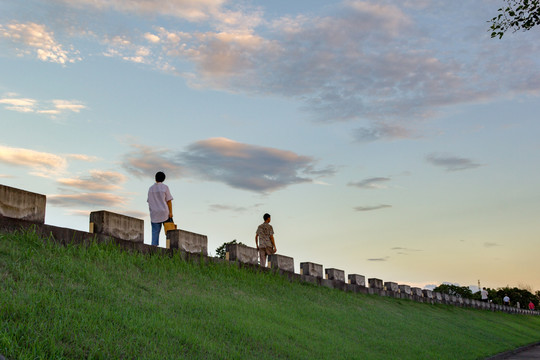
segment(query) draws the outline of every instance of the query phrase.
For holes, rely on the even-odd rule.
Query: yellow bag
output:
[[[164,229],[166,234],[169,230],[175,230],[177,229],[177,225],[172,221],[172,219],[171,217],[168,221],[163,223]]]

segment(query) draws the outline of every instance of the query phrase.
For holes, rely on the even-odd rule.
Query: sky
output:
[[[235,239],[254,247],[254,235],[264,213],[271,213],[278,253],[293,257],[298,272],[300,262],[312,262],[354,274],[422,287],[447,283],[492,287],[517,286],[540,290],[540,220],[540,151],[538,111],[540,104],[540,29],[506,34],[502,39],[490,39],[489,21],[503,4],[503,0],[351,0],[241,1],[219,0],[0,0],[0,183],[47,195],[46,224],[88,231],[90,211],[106,210],[144,219],[146,244],[151,238],[146,195],[157,171],[164,171],[173,197],[174,220],[181,229],[207,235],[210,255],[222,244]]]

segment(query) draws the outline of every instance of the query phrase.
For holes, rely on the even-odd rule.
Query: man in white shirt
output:
[[[159,234],[161,230],[162,223],[173,217],[172,208],[172,202],[173,198],[170,193],[168,186],[162,183],[166,177],[163,172],[158,172],[155,176],[156,183],[149,188],[147,201],[149,205],[150,216],[152,229],[152,245],[157,246],[159,245]]]
[[[481,300],[484,302],[488,302],[488,293],[485,287],[481,290]]]

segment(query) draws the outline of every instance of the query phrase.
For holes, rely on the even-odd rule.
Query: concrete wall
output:
[[[106,211],[92,212],[90,218],[94,234],[44,224],[45,204],[46,196],[0,185],[0,232],[10,232],[24,228],[33,227],[37,233],[50,238],[62,244],[73,243],[107,242],[114,241],[126,249],[144,253],[173,255],[180,250],[183,259],[210,262],[222,262],[223,260],[207,256],[207,236],[180,230],[172,230],[167,233],[167,249],[144,244],[142,238],[144,224],[142,220]],[[272,270],[258,266],[257,250],[240,244],[227,246],[228,258],[240,266],[245,266],[264,271],[274,271],[292,281],[302,281],[350,292],[365,293],[408,299],[420,302],[447,304],[457,306],[466,306],[494,311],[502,311],[513,314],[540,315],[540,312],[482,302],[476,300],[466,299],[421,289],[373,278],[368,279],[369,288],[365,286],[365,279],[364,275],[348,274],[349,283],[345,283],[345,271],[331,268],[325,270],[328,279],[322,279],[322,265],[306,262],[301,264],[301,274],[294,274],[294,258],[276,254],[270,255],[268,263]],[[16,209],[10,216],[5,214]]]
[[[107,211],[90,212],[90,233],[102,234],[130,241],[144,243],[144,222],[143,220],[123,215]]]
[[[26,220],[43,224],[45,220],[46,198],[47,196],[3,185],[0,184],[0,215],[6,217]]]
[[[168,249],[177,249],[185,252],[197,254],[201,254],[207,257],[208,251],[208,240],[206,235],[203,235],[194,233],[179,229],[168,231],[166,235],[167,239],[166,241],[166,245]]]

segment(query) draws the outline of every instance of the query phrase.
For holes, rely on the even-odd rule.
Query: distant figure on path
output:
[[[481,291],[481,300],[484,302],[488,302],[488,291],[487,293],[485,286]]]
[[[510,297],[509,299],[508,295],[505,294],[504,298],[503,299],[504,305],[508,305],[509,307],[510,303]]]
[[[533,302],[531,301],[530,300],[528,307],[529,305],[529,310],[534,310],[535,308],[535,306]]]
[[[273,236],[274,232],[272,226],[269,224],[271,220],[271,216],[267,213],[263,215],[264,222],[258,226],[255,237],[256,247],[259,252],[260,264],[262,267],[266,267],[266,259],[267,255],[274,254],[277,250]]]
[[[150,216],[152,229],[152,245],[157,246],[159,245],[159,236],[161,229],[162,223],[173,217],[172,208],[172,202],[173,198],[170,193],[168,186],[162,183],[166,177],[163,172],[156,172],[155,179],[156,183],[149,188],[147,201],[149,205]]]

